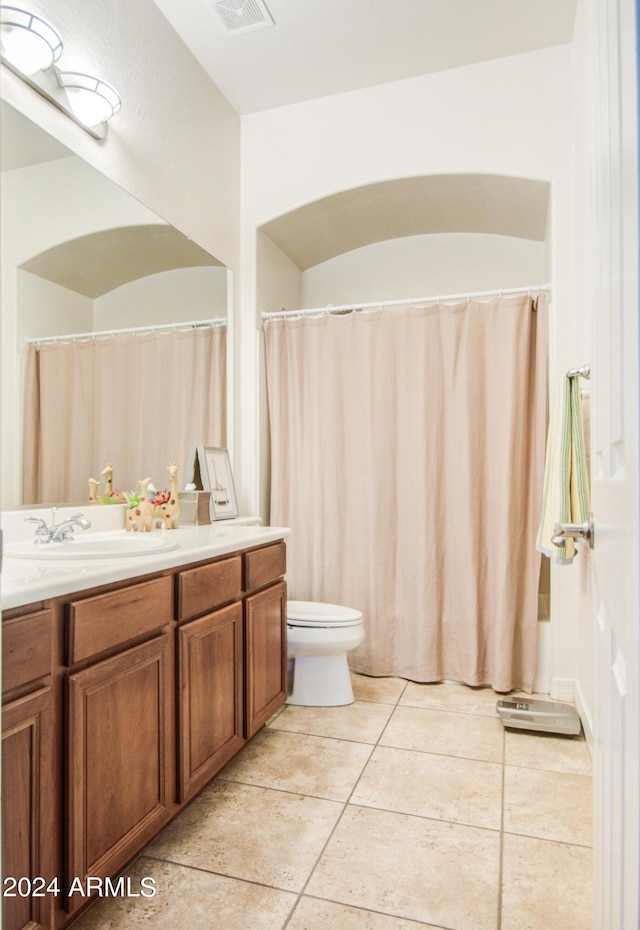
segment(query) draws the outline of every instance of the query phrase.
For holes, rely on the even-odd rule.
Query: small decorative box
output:
[[[180,511],[179,522],[181,526],[194,525],[204,525],[211,524],[210,501],[211,503],[211,492],[202,490],[194,490],[190,491],[180,491],[179,495],[180,503]]]

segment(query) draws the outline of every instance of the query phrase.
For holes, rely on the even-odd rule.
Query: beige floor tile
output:
[[[218,778],[225,780],[244,783],[338,801],[347,801],[372,751],[372,745],[265,728],[222,770]]]
[[[569,774],[592,775],[592,764],[588,747],[585,739],[557,736],[543,733],[509,730],[505,730],[505,764],[544,769]]]
[[[396,704],[400,698],[407,684],[404,679],[392,678],[378,678],[352,673],[351,678],[356,701],[368,701],[382,703]]]
[[[270,724],[270,728],[366,743],[376,743],[393,710],[392,705],[363,702],[356,702],[350,705],[335,707],[307,707],[290,705]]]
[[[306,889],[308,894],[375,911],[459,930],[496,930],[498,915],[499,834],[492,831],[349,805],[323,853]]]
[[[488,688],[481,688],[446,682],[431,684],[424,684],[409,682],[399,702],[403,705],[489,716],[496,716],[496,702],[503,696]]]
[[[339,803],[246,785],[215,781],[199,795],[147,850],[149,856],[291,891],[301,891],[344,806]]]
[[[286,930],[420,930],[439,929],[426,924],[342,905],[309,897],[301,897]]]
[[[376,747],[351,799],[350,803],[499,830],[501,825],[502,805],[502,766],[492,763],[392,748]]]
[[[592,779],[586,776],[565,774],[521,767],[505,766],[504,795],[504,828],[505,832],[521,834],[554,841],[590,846],[592,842]]]
[[[120,897],[99,899],[74,925],[74,930],[172,930],[182,927],[191,930],[266,930],[282,930],[296,900],[293,894],[212,874],[197,870],[141,857],[125,872],[135,883],[142,877],[154,878],[157,894],[151,898],[134,898]]]
[[[501,930],[592,930],[592,858],[590,849],[520,836],[504,835],[502,917]]]
[[[481,761],[502,763],[504,739],[503,726],[499,719],[493,719],[480,715],[469,715],[405,706],[397,706],[380,740],[381,745],[474,759]]]
[[[591,765],[585,741],[504,729],[495,712],[496,693],[454,684],[428,685],[352,674],[356,704],[337,708],[284,707],[126,872],[134,890],[142,877],[154,877],[157,894],[152,898],[103,898],[73,925],[78,930],[176,930],[335,930],[539,930],[592,930]],[[499,906],[500,812],[504,821],[502,869],[503,899]]]

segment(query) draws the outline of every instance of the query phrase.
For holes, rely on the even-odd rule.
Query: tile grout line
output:
[[[272,890],[291,896],[291,905],[285,918],[286,908],[283,907],[282,924],[278,923],[279,930],[284,930],[291,925],[301,900],[305,897],[340,907],[352,908],[365,914],[378,915],[398,919],[398,915],[355,904],[351,905],[342,900],[307,893],[307,889],[317,869],[345,814],[347,807],[364,808],[368,807],[352,800],[377,749],[394,749],[381,743],[397,708],[415,706],[400,703],[411,682],[405,681],[401,691],[395,701],[367,700],[356,700],[359,704],[391,707],[391,712],[382,726],[375,742],[370,742],[296,731],[280,731],[292,735],[306,738],[331,740],[369,747],[368,756],[363,760],[353,785],[345,801],[332,799],[283,788],[273,788],[269,789],[321,800],[329,800],[342,807],[332,828],[320,851],[315,858],[306,879],[303,883],[300,891],[281,887],[254,879],[243,878],[151,854],[147,847],[139,853],[135,860],[143,858],[178,869],[184,869],[230,881]],[[537,766],[524,764],[507,765],[507,731],[505,727],[502,735],[501,786],[498,856],[497,917],[496,930],[502,930],[503,921],[509,917],[503,914],[505,859],[505,836],[525,837],[549,844],[572,847],[576,849],[592,849],[594,845],[559,839],[554,839],[519,833],[505,829],[506,819],[506,786],[509,769],[516,768],[558,774],[568,774],[593,781],[593,773],[563,772],[556,769],[541,769]],[[442,756],[491,764],[488,760],[474,760],[467,757],[452,756],[448,753],[435,753],[425,750],[394,747],[401,751]],[[228,784],[236,784],[259,788],[263,786],[241,781],[232,782],[222,776],[222,772],[214,778]],[[489,717],[483,713],[457,712],[442,708],[443,712],[464,716]],[[283,707],[268,722],[267,727],[287,708]],[[442,818],[428,817],[427,819],[450,823],[456,821],[442,821]],[[480,827],[475,825],[479,829],[489,830],[496,832],[495,828]],[[420,927],[423,921],[413,921]],[[438,923],[439,930],[447,930]],[[372,808],[376,810],[388,810],[385,808]],[[415,708],[432,710],[437,708]],[[399,813],[392,810],[388,813]]]
[[[498,872],[498,895],[497,930],[501,930],[502,926],[503,890],[504,864],[504,838],[505,802],[506,798],[505,794],[506,750],[506,730],[503,728],[502,780],[501,778],[501,810]]]
[[[347,799],[343,804],[343,808],[331,832],[317,858],[302,888],[290,913],[281,930],[286,930],[301,899],[305,896],[305,892],[327,847],[332,839],[357,788],[376,748],[393,748],[382,745],[381,741],[395,711],[400,707],[413,706],[399,703],[409,684],[408,680],[393,705],[393,709],[388,719],[382,729],[375,743],[371,744],[372,749]],[[491,832],[499,832],[499,862],[497,892],[497,917],[498,921],[496,930],[500,930],[502,914],[502,876],[504,804],[505,742],[506,737],[503,730],[502,737],[502,760],[500,764],[502,772],[501,796],[501,822],[498,830],[492,830],[488,828],[477,827],[477,829],[487,829]],[[490,717],[483,714],[463,712],[458,716]],[[464,761],[474,761],[495,764],[486,760],[478,760],[454,756]],[[384,702],[372,701],[360,701],[360,703],[370,703],[381,704]],[[368,912],[378,914],[385,912],[363,909]],[[310,895],[318,900],[333,900]],[[444,753],[430,753],[434,755],[451,756]],[[443,822],[453,821],[442,821],[438,818],[423,818]],[[404,750],[422,752],[426,754],[430,754],[423,750]],[[344,906],[344,902],[336,901],[334,903]],[[434,709],[419,707],[415,709]],[[396,811],[387,811],[392,814]],[[310,736],[316,734],[304,734]],[[383,808],[373,808],[383,810]],[[390,914],[386,916],[395,916]]]
[[[377,747],[393,713],[393,710],[390,716],[385,723],[381,730],[375,743],[370,744],[371,750],[367,759],[347,798],[343,803],[342,810],[335,823],[327,839],[319,853],[314,864],[309,873],[298,895],[295,903],[287,919],[280,930],[286,930],[312,878],[322,857],[342,820],[351,798],[358,785],[376,747]],[[392,707],[396,708],[402,695],[406,689],[407,684],[406,682],[395,703]],[[362,703],[382,703],[380,702],[359,702]]]

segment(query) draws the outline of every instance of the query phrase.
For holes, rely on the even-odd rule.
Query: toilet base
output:
[[[296,656],[294,660],[293,679],[293,691],[286,699],[287,704],[306,706],[344,706],[355,702],[346,652],[337,655],[321,656]]]

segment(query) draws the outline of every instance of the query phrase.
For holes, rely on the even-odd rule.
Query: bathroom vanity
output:
[[[286,699],[286,529],[253,526],[224,528],[213,526],[174,530],[180,547],[143,558],[59,562],[6,559],[3,568],[3,747],[2,795],[4,896],[2,925],[7,930],[58,930],[70,922],[109,876],[116,888],[116,876],[273,715]]]

